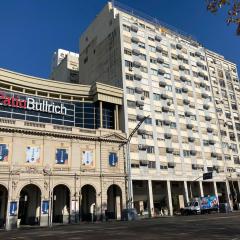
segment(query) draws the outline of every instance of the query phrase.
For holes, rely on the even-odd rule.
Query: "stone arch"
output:
[[[86,184],[81,187],[81,205],[80,203],[81,209],[81,220],[86,221],[91,221],[95,220],[96,216],[96,202],[97,192],[95,187],[91,184]]]
[[[122,190],[120,186],[116,184],[112,184],[108,187],[107,192],[107,205],[106,218],[109,219],[121,219],[122,205],[123,207],[122,198]]]
[[[6,222],[7,207],[8,199],[8,191],[7,187],[3,184],[0,184],[0,228],[3,228],[5,226]]]
[[[53,223],[69,223],[70,221],[70,205],[71,195],[70,188],[65,184],[58,184],[56,185],[55,185],[52,191],[52,205],[53,207],[52,212],[53,216],[52,219]]]
[[[18,219],[20,219],[20,224],[23,225],[39,225],[40,223],[41,196],[42,192],[40,187],[34,183],[30,183],[23,186],[19,194],[19,200],[18,215]]]

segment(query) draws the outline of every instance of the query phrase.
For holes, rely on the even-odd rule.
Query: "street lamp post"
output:
[[[133,189],[131,171],[131,166],[130,149],[130,142],[133,136],[140,127],[144,121],[150,117],[150,115],[149,115],[140,120],[139,122],[129,135],[126,142],[125,142],[120,145],[119,144],[119,149],[126,144],[126,162],[127,180],[127,186],[128,184],[127,191],[127,207],[128,209],[133,208]]]

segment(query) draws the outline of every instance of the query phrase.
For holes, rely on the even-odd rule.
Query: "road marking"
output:
[[[239,218],[239,216],[225,216],[227,217],[222,217],[208,218],[200,218],[199,220],[199,218],[187,220],[184,221],[190,222],[194,221],[192,222],[197,221],[202,221],[206,220],[204,221],[208,220],[221,219],[226,219],[235,217]]]

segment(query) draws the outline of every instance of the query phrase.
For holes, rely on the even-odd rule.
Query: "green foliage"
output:
[[[240,35],[240,0],[207,0],[207,10],[213,13],[216,13],[219,9],[223,7],[227,7],[228,8],[227,15],[228,15],[226,21],[228,25],[232,23],[237,25],[237,35]]]

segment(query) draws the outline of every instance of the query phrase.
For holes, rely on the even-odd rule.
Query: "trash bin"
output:
[[[136,210],[135,208],[131,208],[129,209],[124,209],[122,210],[121,219],[123,221],[131,221],[136,220],[138,219],[138,215]]]
[[[228,213],[232,211],[230,206],[229,203],[220,203],[219,206],[219,212],[222,213]]]

